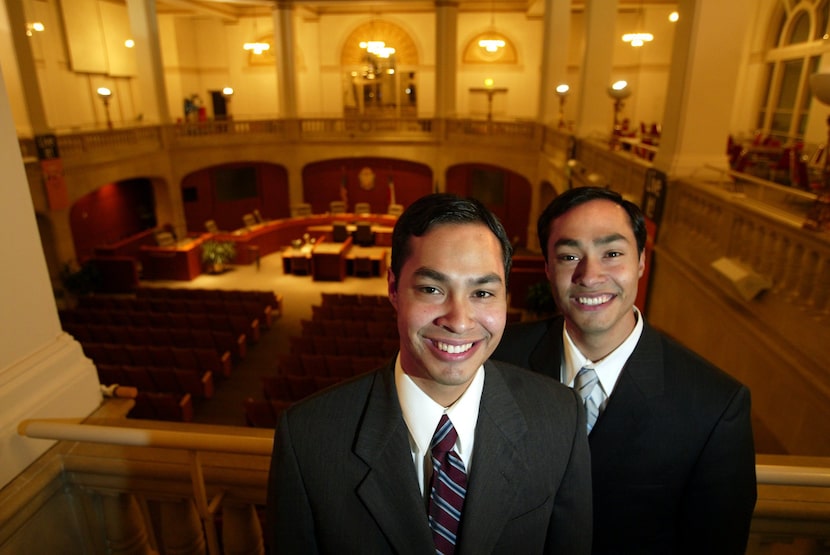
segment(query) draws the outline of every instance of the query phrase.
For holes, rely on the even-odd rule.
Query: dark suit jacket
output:
[[[604,410],[588,438],[591,447],[594,502],[594,554],[744,553],[756,495],[754,452],[750,418],[750,395],[746,387],[654,329],[646,323],[640,340],[626,364]],[[493,358],[508,361],[559,380],[563,349],[563,318],[557,317],[546,321],[509,325]]]
[[[283,415],[277,427],[268,488],[268,538],[273,553],[375,554],[380,553],[435,554],[427,517],[426,503],[419,490],[406,427],[394,383],[394,368],[391,364],[296,404]],[[585,415],[575,394],[552,380],[506,364],[487,362],[466,499],[460,527],[459,553],[475,555],[493,553],[524,554],[546,553],[583,554],[591,552],[590,458],[585,431]]]

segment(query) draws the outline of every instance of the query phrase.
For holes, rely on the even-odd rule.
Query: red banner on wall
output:
[[[69,198],[63,170],[62,161],[60,158],[45,160],[41,160],[40,164],[47,196],[48,203],[50,210],[62,210],[69,207]]]
[[[35,140],[48,203],[51,210],[61,210],[69,207],[69,201],[62,163],[59,155],[56,136],[52,134],[36,135]]]

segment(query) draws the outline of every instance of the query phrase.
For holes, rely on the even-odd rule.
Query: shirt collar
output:
[[[421,390],[416,384],[403,370],[398,356],[395,366],[395,381],[403,416],[413,442],[420,453],[428,453],[431,441],[442,414],[446,413],[452,422],[458,436],[456,447],[458,454],[464,462],[469,474],[469,463],[471,459],[476,427],[485,376],[483,365],[479,367],[467,389],[458,400],[449,407],[443,407]]]
[[[627,361],[633,352],[640,338],[643,328],[643,317],[635,305],[633,309],[636,320],[635,327],[626,339],[608,355],[597,362],[589,360],[576,346],[567,331],[567,327],[563,325],[563,336],[564,354],[561,371],[562,382],[572,387],[576,374],[581,368],[586,366],[594,368],[596,372],[605,395],[610,395]]]

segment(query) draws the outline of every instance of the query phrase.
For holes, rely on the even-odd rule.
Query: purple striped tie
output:
[[[454,553],[467,484],[467,477],[464,464],[454,449],[458,434],[445,413],[441,418],[431,443],[433,470],[429,507],[429,523],[432,530],[436,553],[446,555]]]

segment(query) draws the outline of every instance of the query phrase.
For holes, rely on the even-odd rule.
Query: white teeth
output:
[[[461,345],[452,345],[440,342],[436,344],[439,350],[444,351],[450,354],[459,354],[467,351],[472,348],[473,343],[469,343]]]
[[[613,297],[610,295],[605,295],[601,297],[580,297],[577,299],[579,303],[584,305],[595,306],[609,301]]]

